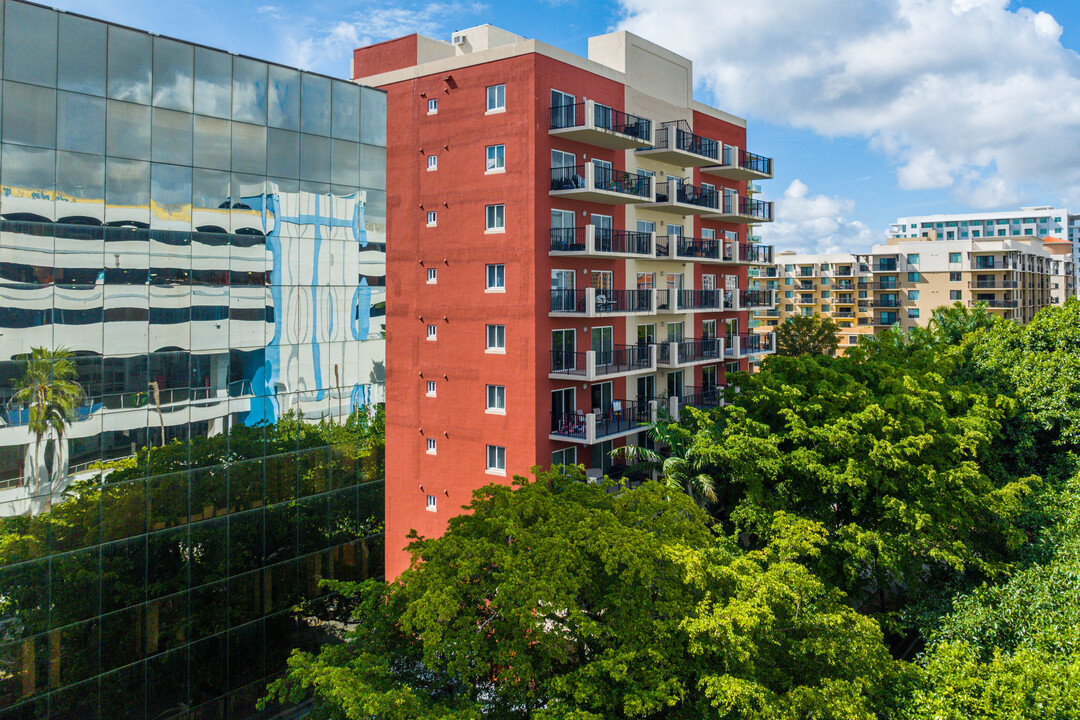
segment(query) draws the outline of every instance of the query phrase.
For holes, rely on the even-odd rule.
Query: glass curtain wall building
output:
[[[368,407],[383,400],[386,99],[381,91],[14,0],[0,2],[0,506],[0,718],[246,718],[291,647],[314,641],[321,629],[313,614],[291,614],[294,604],[323,596],[318,579],[381,576],[381,449],[370,438]]]

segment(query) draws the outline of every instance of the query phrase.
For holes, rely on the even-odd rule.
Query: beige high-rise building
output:
[[[870,302],[870,285],[873,279],[868,259],[845,253],[801,255],[790,251],[776,254],[777,274],[781,281],[776,316],[766,318],[766,325],[777,326],[789,317],[801,315],[810,316],[816,314],[834,319],[840,326],[839,348],[841,352],[856,344],[860,335],[874,332]]]
[[[939,240],[936,232],[930,231],[925,238],[889,238],[885,244],[875,245],[870,256],[870,269],[873,274],[870,297],[873,326],[878,329],[898,324],[904,329],[926,325],[934,309],[958,302],[969,307],[984,301],[989,309],[1005,318],[1026,324],[1041,309],[1051,304],[1054,278],[1063,272],[1062,261],[1045,248],[1041,237],[1018,236],[955,240]]]
[[[1043,246],[1058,263],[1055,267],[1055,272],[1051,284],[1051,301],[1056,304],[1063,304],[1067,298],[1076,296],[1077,291],[1073,241],[1052,237],[1044,237]]]

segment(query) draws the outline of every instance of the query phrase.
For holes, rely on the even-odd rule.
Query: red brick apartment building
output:
[[[775,306],[775,291],[748,289],[748,266],[773,264],[772,248],[750,243],[750,225],[772,220],[772,205],[749,196],[747,182],[772,177],[772,160],[746,151],[746,121],[693,100],[691,61],[622,31],[589,39],[588,59],[487,25],[455,33],[450,44],[414,34],[354,51],[353,79],[388,91],[387,391],[387,577],[394,577],[407,566],[404,537],[413,527],[426,536],[437,536],[477,487],[527,472],[532,464],[584,464],[598,474],[611,468],[611,448],[640,440],[641,426],[662,408],[677,416],[681,407],[716,405],[728,371],[746,370],[772,348],[773,335],[751,332],[751,311]]]

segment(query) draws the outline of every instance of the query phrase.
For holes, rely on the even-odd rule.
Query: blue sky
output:
[[[679,0],[538,0],[533,2],[354,0],[175,0],[165,3],[140,0],[56,0],[57,7],[196,42],[345,77],[352,47],[415,32],[447,39],[453,30],[485,22],[586,55],[588,37],[619,28],[630,29],[694,60],[698,99],[749,118],[749,149],[775,158],[776,178],[764,185],[764,198],[777,200],[777,222],[764,233],[778,248],[810,251],[853,250],[881,240],[887,225],[899,216],[1047,204],[1066,205],[1080,214],[1080,55],[1080,4],[1074,0]]]

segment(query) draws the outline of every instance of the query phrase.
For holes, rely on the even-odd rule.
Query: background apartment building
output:
[[[381,91],[14,0],[0,5],[3,43],[0,190],[0,517],[4,550],[0,566],[0,715],[7,718],[247,718],[291,648],[313,640],[318,627],[293,615],[291,606],[321,594],[317,577],[378,577],[381,563],[362,561],[360,549],[380,546],[381,488],[368,471],[345,466],[331,447],[261,441],[261,428],[291,411],[334,422],[382,395],[385,220],[385,95]],[[62,432],[33,430],[30,404],[15,400],[32,350],[70,349],[82,396]],[[171,469],[123,483],[99,481],[90,464],[127,458],[133,467],[148,457],[139,448],[164,446],[178,457]],[[246,456],[228,445],[246,427]],[[215,452],[184,458],[183,448],[212,446]]]
[[[487,25],[455,33],[450,44],[415,35],[360,49],[354,55],[353,78],[388,91],[390,226],[389,275],[394,278],[388,314],[387,453],[392,468],[387,491],[388,575],[398,574],[408,560],[400,550],[410,529],[436,536],[479,486],[527,471],[532,464],[584,464],[599,473],[611,469],[610,452],[616,445],[640,440],[641,428],[663,406],[677,414],[680,407],[716,405],[728,371],[745,370],[772,346],[773,335],[750,332],[750,310],[773,306],[773,292],[749,289],[748,268],[771,265],[771,249],[751,243],[747,226],[772,219],[772,204],[749,196],[746,182],[772,177],[772,160],[747,152],[745,121],[692,100],[692,63],[672,52],[622,31],[589,39],[589,59]]]
[[[776,273],[782,280],[777,317],[768,319],[768,324],[774,326],[793,316],[812,316],[816,314],[833,319],[842,329],[838,334],[838,351],[842,352],[856,344],[861,335],[875,332],[870,297],[873,278],[868,261],[851,254],[797,254],[789,251],[776,254]]]

